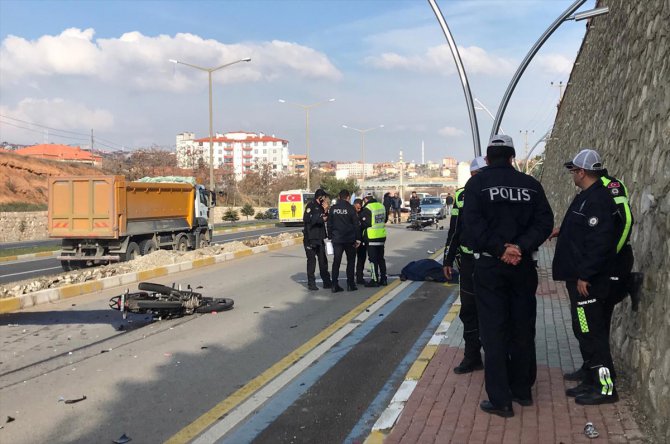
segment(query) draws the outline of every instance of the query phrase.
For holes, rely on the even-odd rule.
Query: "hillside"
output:
[[[19,202],[24,202],[38,204],[46,204],[48,191],[47,176],[102,174],[102,169],[88,165],[60,162],[34,158],[19,155],[0,149],[0,204]]]

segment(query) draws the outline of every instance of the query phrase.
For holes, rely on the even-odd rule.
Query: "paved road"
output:
[[[203,431],[197,442],[214,442],[222,437],[229,442],[270,442],[262,431],[270,424],[281,442],[327,442],[316,438],[364,436],[368,421],[363,421],[386,394],[392,394],[399,383],[401,365],[422,346],[420,339],[455,297],[455,288],[432,283],[392,282],[389,287],[334,294],[328,291],[309,292],[305,289],[304,250],[297,246],[161,278],[155,282],[200,284],[205,295],[233,297],[237,303],[233,311],[155,322],[140,316],[126,321],[107,307],[107,299],[121,289],[100,292],[0,317],[0,418],[11,416],[17,419],[0,430],[2,442],[108,442],[126,433],[136,442],[162,442],[176,435],[172,442],[183,442]],[[439,249],[444,243],[445,231],[412,232],[400,227],[390,227],[387,251],[389,274],[396,275],[407,262],[428,256],[426,251]],[[310,412],[302,423],[290,412]],[[83,396],[88,399],[74,404],[58,402]],[[261,417],[262,425],[248,422]],[[300,430],[302,434],[296,439],[290,436]],[[245,412],[259,412],[247,419]]]
[[[0,263],[0,284],[4,284],[17,281],[62,273],[63,271],[60,262],[51,256],[47,258],[42,258]],[[276,235],[283,232],[292,231],[298,231],[302,228],[290,227],[274,227],[234,233],[227,233],[214,236],[213,241],[216,244],[253,238],[263,235]]]

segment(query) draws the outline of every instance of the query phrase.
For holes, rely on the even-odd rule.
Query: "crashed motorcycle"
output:
[[[127,313],[144,314],[151,314],[155,317],[162,318],[175,317],[197,313],[206,313],[232,310],[234,303],[233,299],[226,298],[216,298],[206,297],[199,293],[192,290],[190,285],[185,289],[170,287],[164,285],[141,281],[138,285],[139,292],[130,292],[128,288],[125,293],[110,298],[109,303],[110,308],[122,312],[123,318],[127,318]]]

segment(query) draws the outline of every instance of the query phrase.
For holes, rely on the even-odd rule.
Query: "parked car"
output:
[[[422,220],[432,219],[439,220],[446,218],[446,210],[439,197],[423,197],[420,202],[420,212],[417,216],[417,219]]]
[[[266,218],[269,219],[278,219],[279,217],[279,215],[278,208],[268,208],[268,210],[266,210]]]

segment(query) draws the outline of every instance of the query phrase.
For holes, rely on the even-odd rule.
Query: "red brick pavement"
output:
[[[533,390],[534,406],[524,407],[514,404],[515,417],[506,419],[485,413],[479,409],[479,402],[487,397],[484,388],[484,372],[480,371],[467,375],[456,375],[452,370],[462,359],[462,348],[450,345],[440,345],[405,406],[399,419],[385,440],[384,444],[399,443],[418,444],[429,443],[586,443],[640,443],[646,441],[627,406],[626,393],[619,392],[621,399],[618,403],[599,406],[581,406],[565,396],[565,390],[575,384],[563,380],[562,374],[567,369],[538,364],[537,381]],[[542,252],[538,297],[548,301],[567,297],[563,284],[552,282],[549,269],[552,251],[545,247]],[[592,422],[600,434],[599,438],[591,440],[584,435],[583,430],[586,422]],[[542,304],[538,303],[538,312],[541,304],[554,310],[562,310],[565,317],[565,305],[548,303]],[[542,317],[542,313],[538,313],[537,330],[545,327]]]

